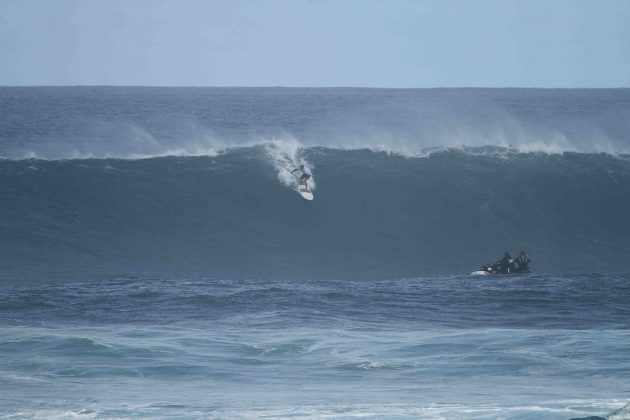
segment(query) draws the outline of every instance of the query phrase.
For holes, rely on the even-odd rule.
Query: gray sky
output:
[[[117,0],[0,0],[0,85],[153,85],[176,86],[322,86],[433,87],[443,86],[608,87],[630,86],[630,0],[415,0]]]

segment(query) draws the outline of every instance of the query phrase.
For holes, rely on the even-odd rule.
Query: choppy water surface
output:
[[[561,419],[594,413],[601,415],[621,406],[630,394],[628,346],[630,339],[629,277],[620,276],[576,276],[534,275],[490,278],[452,277],[415,278],[384,281],[320,281],[116,279],[102,283],[3,288],[0,303],[3,415],[48,416],[76,414],[88,417],[146,416],[166,417],[361,416],[416,418],[538,418]]]

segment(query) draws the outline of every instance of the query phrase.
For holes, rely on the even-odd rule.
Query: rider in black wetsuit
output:
[[[299,184],[302,185],[308,190],[307,180],[312,176],[310,174],[306,172],[304,165],[303,164],[298,168],[297,168],[290,172],[295,173],[296,171],[300,171],[303,173],[302,174],[299,178]]]
[[[519,255],[516,260],[512,263],[512,273],[529,273],[529,265],[531,261],[526,251],[521,251]]]
[[[490,267],[492,271],[502,274],[509,274],[511,271],[511,265],[513,260],[508,252],[504,252],[504,257],[500,260],[496,262]]]

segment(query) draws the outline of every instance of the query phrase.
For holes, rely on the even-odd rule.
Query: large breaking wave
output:
[[[187,273],[210,276],[378,278],[467,272],[508,252],[529,251],[538,272],[629,272],[630,247],[630,91],[626,89],[596,90],[480,89],[237,89],[189,88],[0,88],[0,93],[0,267],[2,273],[24,279],[30,276],[109,275]],[[287,171],[303,162],[312,173],[316,200],[307,203],[295,193],[295,178]]]
[[[379,278],[468,272],[508,251],[528,250],[535,270],[549,272],[628,272],[630,265],[630,160],[605,154],[521,154],[503,150],[441,151],[416,159],[367,150],[340,150],[325,147],[301,149],[293,143],[273,142],[266,145],[230,149],[214,156],[153,158],[137,160],[103,159],[0,161],[0,192],[4,200],[0,208],[0,242],[4,274],[18,277],[105,273],[138,274],[192,273],[212,276],[251,277]],[[313,203],[301,199],[285,166],[306,162],[317,181]]]

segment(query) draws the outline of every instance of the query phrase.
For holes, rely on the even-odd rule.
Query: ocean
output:
[[[72,87],[0,87],[0,418],[187,418],[566,419],[593,416],[617,420],[630,418],[630,94],[630,89],[386,89]],[[523,249],[532,257],[531,274],[475,277],[468,274],[508,252],[515,256]],[[312,175],[313,202],[301,199],[290,171],[302,163]]]

